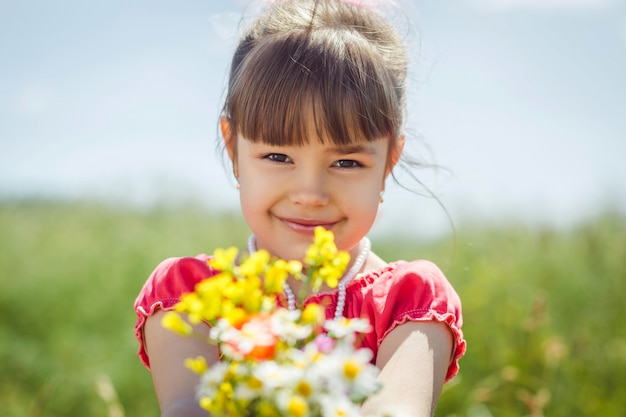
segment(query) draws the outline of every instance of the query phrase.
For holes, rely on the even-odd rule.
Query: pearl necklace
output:
[[[338,297],[334,315],[334,319],[338,320],[343,317],[343,311],[345,306],[346,286],[356,275],[362,268],[369,254],[371,246],[371,242],[366,236],[361,241],[362,249],[352,266],[344,275],[338,283]],[[296,298],[290,286],[285,281],[284,286],[284,291],[287,297],[288,307],[289,310],[295,310]],[[250,254],[256,252],[256,240],[255,235],[251,235],[248,240],[248,250]]]

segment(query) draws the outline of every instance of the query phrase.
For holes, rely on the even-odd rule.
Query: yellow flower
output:
[[[281,415],[278,410],[277,411],[274,405],[269,402],[265,400],[261,400],[257,407],[259,417],[280,417]]]
[[[343,373],[347,380],[354,380],[360,373],[362,367],[361,363],[353,359],[349,359],[344,362],[343,369]]]
[[[334,246],[333,233],[320,226],[317,226],[314,231],[314,240],[312,245],[307,250],[305,257],[305,263],[310,267],[315,267],[322,264],[327,253],[329,250],[329,245],[331,250]]]
[[[221,289],[223,298],[231,302],[236,305],[242,304],[244,299],[247,295],[244,287],[245,283],[242,281],[231,281],[225,284]]]
[[[326,283],[329,287],[333,288],[337,287],[339,281],[345,270],[350,258],[348,253],[344,251],[337,251],[333,257],[328,259],[324,259],[323,261],[313,272],[312,282],[317,283],[318,281]]]
[[[203,297],[210,297],[214,295],[221,297],[222,291],[223,288],[233,282],[233,278],[231,274],[227,272],[223,272],[216,275],[209,279],[204,280],[197,284],[195,288],[195,292]]]
[[[246,297],[244,297],[242,305],[245,310],[250,313],[257,313],[262,310],[263,306],[264,298],[263,292],[258,288],[252,288],[246,291]]]
[[[229,323],[235,327],[246,321],[248,315],[246,311],[243,309],[234,305],[231,301],[225,300],[222,304],[222,311],[220,317],[226,319]]]
[[[341,276],[343,271],[341,271],[332,265],[324,264],[317,272],[318,279],[324,282],[331,288],[337,287],[339,279]]]
[[[312,245],[306,251],[304,260],[307,267],[313,267],[319,264],[319,248],[316,247]]]
[[[287,262],[287,269],[288,273],[294,276],[295,276],[299,275],[302,271],[302,262],[292,260]]]
[[[324,312],[322,308],[319,304],[311,303],[304,308],[301,317],[301,321],[303,325],[311,324],[320,323],[324,320]]]
[[[196,293],[187,293],[182,296],[180,302],[175,307],[175,311],[182,313],[186,313],[190,322],[193,324],[198,324],[205,318],[208,320],[213,320],[209,313],[207,318],[207,313],[206,309],[207,305]],[[218,311],[214,311],[214,313],[218,313]]]
[[[180,303],[176,306],[177,311],[185,312],[190,314],[190,320],[193,324],[203,320],[211,322],[220,317],[222,310],[221,308],[224,297],[223,290],[233,284],[233,280],[231,275],[227,273],[221,273],[210,279],[205,280],[196,285],[195,292],[190,295],[183,296]]]
[[[263,381],[262,381],[257,378],[253,376],[250,376],[245,382],[248,388],[252,390],[258,390],[262,388],[263,386]]]
[[[287,278],[289,273],[288,268],[288,264],[285,260],[279,259],[270,265],[264,276],[264,287],[267,293],[272,294],[277,294],[283,292],[284,283]]]
[[[333,266],[334,266],[338,269],[345,270],[350,260],[350,256],[348,252],[344,251],[338,251],[335,256],[332,260],[331,262]]]
[[[308,249],[305,258],[307,260],[307,264],[312,266],[322,264],[320,263],[329,262],[338,252],[335,242],[334,244],[334,236],[332,232],[320,226],[315,228],[314,237],[314,242]]]
[[[238,374],[239,370],[241,367],[240,363],[236,362],[230,362],[224,378],[226,380],[234,379]]]
[[[262,276],[270,260],[270,254],[265,250],[261,249],[253,253],[245,259],[245,260],[239,267],[239,272],[242,276],[247,277]]]
[[[221,271],[231,271],[234,267],[236,259],[238,255],[238,249],[235,247],[230,247],[225,250],[221,248],[217,248],[214,252],[213,257],[208,263],[210,267],[214,268]]]
[[[222,401],[227,402],[233,397],[234,391],[232,383],[227,381],[222,381],[224,382],[220,383],[217,389],[216,398],[217,400],[218,398]]]
[[[290,416],[297,417],[303,417],[308,414],[309,408],[307,402],[300,396],[292,396],[289,401],[287,407],[287,411]]]
[[[332,232],[328,230],[321,226],[317,226],[314,231],[314,244],[317,245],[322,246],[328,243],[334,243],[334,236]]]
[[[162,320],[162,326],[169,330],[170,330],[181,335],[190,335],[192,332],[192,328],[177,312],[170,311],[165,314]]]
[[[303,397],[306,398],[310,397],[313,392],[313,388],[309,382],[303,380],[298,383],[295,389],[296,392]]]
[[[201,375],[209,368],[204,357],[200,356],[194,358],[187,358],[184,363],[186,367],[195,373]]]
[[[213,410],[214,402],[211,398],[207,397],[202,397],[199,402],[200,407],[209,412],[211,412]]]

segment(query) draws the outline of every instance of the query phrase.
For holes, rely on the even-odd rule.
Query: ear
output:
[[[220,128],[224,142],[226,150],[231,161],[233,165],[233,172],[236,178],[238,177],[237,154],[237,138],[232,129],[230,121],[227,116],[223,115],[220,119]]]
[[[383,180],[383,190],[384,188],[384,181],[391,172],[395,166],[398,162],[402,153],[405,143],[405,135],[400,135],[396,141],[390,141],[388,152],[388,159]]]

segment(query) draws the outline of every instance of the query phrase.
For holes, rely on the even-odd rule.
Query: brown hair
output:
[[[257,18],[243,35],[234,54],[223,113],[228,118],[231,138],[240,133],[248,139],[276,145],[300,145],[308,142],[311,127],[321,141],[330,141],[336,144],[348,144],[364,138],[369,141],[388,137],[391,149],[402,132],[406,110],[406,83],[407,61],[403,43],[394,27],[372,10],[341,0],[277,0],[266,13]]]

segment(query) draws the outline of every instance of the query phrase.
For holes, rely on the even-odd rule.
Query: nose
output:
[[[292,203],[305,206],[323,206],[328,204],[330,199],[329,191],[327,186],[327,182],[323,175],[318,172],[304,172],[300,171],[293,174],[294,175],[289,194],[289,198]]]

